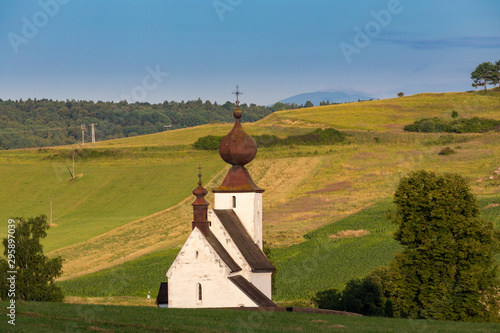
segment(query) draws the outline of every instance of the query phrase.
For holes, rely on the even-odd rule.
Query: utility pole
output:
[[[53,222],[52,217],[52,204],[53,198],[56,198],[53,196],[47,196],[46,198],[50,199],[50,221],[49,225],[52,226]]]
[[[92,139],[92,143],[95,143],[95,134],[94,125],[98,125],[94,123],[91,123],[91,129]]]
[[[84,138],[85,124],[81,124],[82,136],[82,148],[84,148]]]
[[[73,150],[72,159],[72,179],[76,178],[75,177],[75,153]]]

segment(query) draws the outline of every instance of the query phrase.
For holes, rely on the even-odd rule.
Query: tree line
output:
[[[9,149],[73,144],[81,141],[82,137],[81,124],[85,125],[85,143],[91,140],[90,124],[95,123],[95,136],[97,141],[155,133],[165,131],[167,125],[171,129],[182,128],[217,122],[230,122],[234,121],[232,113],[237,105],[229,101],[223,104],[198,99],[185,102],[167,101],[155,104],[144,102],[128,103],[127,101],[113,102],[75,100],[55,101],[50,99],[4,100],[0,99],[0,149]],[[304,107],[300,105],[283,103],[277,103],[272,106],[260,106],[252,103],[239,105],[243,112],[242,122],[254,122],[278,110],[290,109]]]

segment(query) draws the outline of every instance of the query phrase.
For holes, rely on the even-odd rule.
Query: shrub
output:
[[[385,303],[384,310],[384,316],[387,317],[392,318],[394,317],[394,313],[393,304],[392,300],[388,299],[387,299]]]
[[[340,143],[345,141],[345,134],[335,129],[331,128],[325,129],[316,129],[315,131],[302,135],[290,136],[283,140],[284,143],[288,145],[316,145],[333,144]]]
[[[430,133],[435,132],[460,133],[479,133],[494,130],[500,125],[500,120],[496,120],[484,118],[475,117],[471,118],[455,118],[452,120],[445,120],[437,118],[418,120],[411,124],[404,127],[405,131]]]
[[[382,288],[379,282],[370,276],[368,276],[362,279],[353,279],[347,282],[345,289],[341,292],[333,288],[323,291],[317,292],[313,299],[313,301],[317,303],[319,308],[352,312],[372,316],[377,316],[383,314],[383,297]]]
[[[434,122],[431,120],[428,120],[421,122],[419,126],[418,127],[418,131],[421,132],[428,133],[432,133],[436,131],[436,127]]]
[[[456,151],[449,147],[447,147],[443,149],[439,152],[438,156],[439,155],[445,155],[443,156],[451,155],[456,153]]]
[[[342,311],[343,309],[341,298],[341,292],[335,288],[331,288],[326,290],[317,292],[312,300],[318,304],[318,308],[324,309],[337,310]]]
[[[281,139],[274,135],[269,135],[266,134],[258,136],[253,136],[256,142],[258,147],[268,147],[275,146],[279,145],[282,141]]]
[[[380,285],[375,280],[368,276],[363,279],[355,279],[348,281],[344,290],[342,293],[342,304],[345,310],[351,312],[359,313],[370,316],[378,316],[382,314],[383,308],[383,304],[382,291]]]
[[[196,149],[203,150],[217,150],[223,137],[221,136],[217,136],[209,135],[207,136],[201,137],[193,144]]]
[[[454,110],[453,112],[452,110],[451,117],[455,119],[456,118],[458,118],[458,112]]]
[[[274,135],[270,135],[266,134],[262,135],[254,136],[253,137],[256,142],[258,147],[271,147],[281,145],[293,146],[294,145],[330,145],[344,142],[346,138],[345,134],[333,128],[329,128],[325,129],[317,129],[312,132],[301,135],[288,136],[287,138],[282,139]],[[217,150],[223,137],[209,135],[208,136],[200,137],[194,144],[194,148],[202,150]]]

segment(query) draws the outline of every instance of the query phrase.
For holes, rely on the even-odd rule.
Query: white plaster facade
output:
[[[238,307],[242,306],[249,307],[256,307],[257,305],[227,278],[230,274],[230,270],[217,253],[212,248],[199,229],[195,228],[190,235],[167,273],[169,286],[168,302],[170,308],[197,308]],[[199,286],[201,286],[201,299],[200,301]]]
[[[254,271],[213,210],[208,208],[208,219],[210,223],[210,231],[224,248],[241,270],[233,273],[225,262],[213,248],[202,232],[198,228],[194,228],[171,266],[166,274],[168,278],[168,307],[173,308],[184,308],[247,307],[254,307],[259,306],[227,278],[236,275],[241,275],[258,289],[268,298],[272,301],[272,272]],[[215,193],[214,209],[233,209],[238,216],[247,232],[254,242],[262,250],[262,193]],[[233,207],[233,197],[236,197],[236,207]],[[199,288],[200,284],[202,296],[199,300]]]
[[[233,209],[241,220],[247,231],[254,241],[262,251],[263,247],[262,240],[262,193],[251,192],[237,193],[233,192],[231,193],[214,193],[214,209]]]

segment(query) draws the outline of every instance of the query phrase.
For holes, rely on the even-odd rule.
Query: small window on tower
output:
[[[197,250],[195,254],[196,256],[196,258],[198,258],[199,252]]]
[[[235,208],[236,208],[236,197],[234,196],[232,196],[232,207]]]

